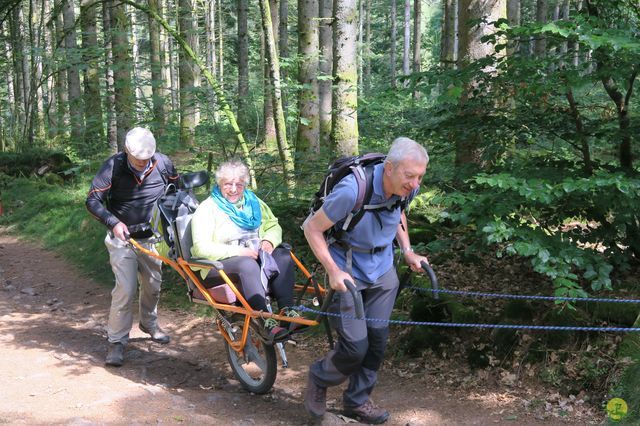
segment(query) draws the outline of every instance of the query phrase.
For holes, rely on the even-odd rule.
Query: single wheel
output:
[[[225,345],[227,350],[228,360],[236,378],[240,381],[242,387],[248,391],[258,394],[263,394],[268,392],[272,387],[275,381],[277,373],[277,361],[274,346],[266,343],[260,338],[259,329],[260,326],[251,320],[248,336],[242,356],[237,352],[225,341]],[[243,315],[233,315],[230,320],[232,326],[232,330],[229,334],[232,340],[240,340],[242,336],[242,331],[244,320]]]

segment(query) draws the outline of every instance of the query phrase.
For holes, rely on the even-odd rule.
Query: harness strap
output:
[[[371,204],[365,205],[361,208],[364,210],[376,210],[385,208],[389,210],[394,210],[402,204],[403,200],[401,199],[390,199],[386,201],[386,202],[378,204]]]
[[[327,245],[332,245],[344,250],[346,258],[346,272],[352,275],[353,263],[353,252],[366,253],[373,254],[378,253],[384,250],[384,249],[390,245],[376,247],[368,249],[352,246],[342,241],[338,240],[334,237],[330,237],[327,241]]]
[[[389,245],[375,247],[370,249],[353,246],[348,244],[343,241],[335,239],[334,237],[330,237],[327,241],[327,244],[330,245],[336,246],[346,251],[353,251],[361,253],[375,254],[380,252],[387,248]]]

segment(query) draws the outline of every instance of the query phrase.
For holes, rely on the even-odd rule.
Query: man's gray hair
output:
[[[420,158],[426,160],[427,166],[429,162],[429,157],[426,148],[409,138],[405,137],[398,137],[393,142],[385,159],[392,164],[397,164],[402,161],[408,159],[418,159]]]
[[[241,177],[245,185],[249,185],[250,181],[250,175],[249,170],[245,163],[240,160],[232,159],[233,160],[226,161],[220,164],[215,173],[216,182],[220,187],[222,180],[231,178],[237,176]]]

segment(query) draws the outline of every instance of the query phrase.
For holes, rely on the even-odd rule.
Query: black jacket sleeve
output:
[[[119,221],[105,206],[112,184],[112,179],[115,155],[104,162],[92,182],[85,204],[88,212],[110,229],[112,229]]]

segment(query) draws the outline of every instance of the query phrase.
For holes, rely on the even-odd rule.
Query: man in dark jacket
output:
[[[162,331],[157,322],[157,306],[159,298],[161,281],[161,261],[135,251],[125,242],[129,236],[133,237],[149,250],[156,249],[147,239],[152,236],[149,226],[155,203],[163,193],[167,184],[177,181],[178,175],[170,159],[157,151],[154,135],[147,129],[135,127],[126,134],[125,151],[112,156],[104,162],[93,180],[86,202],[88,211],[109,229],[105,239],[115,280],[107,328],[109,346],[105,364],[112,366],[121,366],[124,359],[124,351],[133,322],[133,302],[140,278],[139,316],[139,329],[150,335],[153,341],[164,344],[169,343],[170,337]]]

